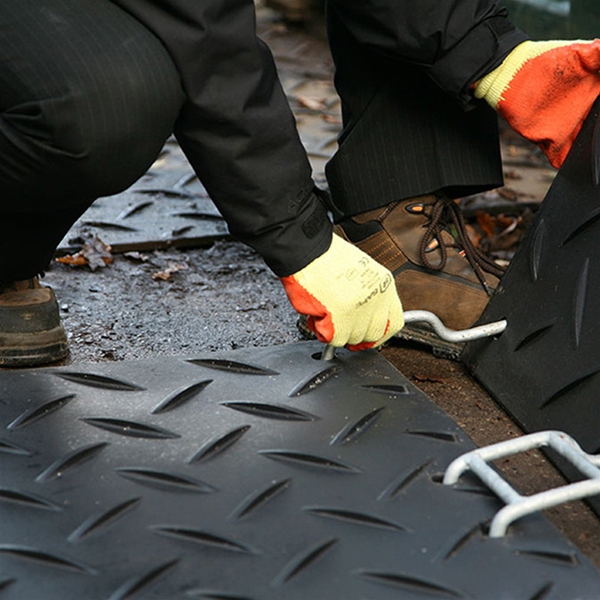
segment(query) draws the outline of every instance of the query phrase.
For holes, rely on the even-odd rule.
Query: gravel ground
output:
[[[279,344],[298,340],[294,315],[278,280],[254,251],[237,242],[218,242],[209,249],[176,250],[118,255],[110,266],[94,271],[55,264],[46,275],[45,282],[53,287],[59,299],[62,315],[70,340],[73,361],[127,360],[159,355],[173,355]]]

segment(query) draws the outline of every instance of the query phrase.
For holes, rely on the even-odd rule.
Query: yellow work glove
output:
[[[308,325],[320,341],[339,347],[347,346],[352,350],[360,350],[381,345],[401,329],[404,323],[403,313],[392,273],[361,250],[334,234],[331,245],[327,251],[297,273],[281,279],[288,298],[297,312],[308,316]]]
[[[475,96],[484,99],[501,114],[513,129],[540,147],[544,152],[553,166],[560,168],[572,146],[595,100],[600,94],[600,39],[589,41],[526,41],[516,47],[507,57],[500,66],[482,78],[475,86]]]

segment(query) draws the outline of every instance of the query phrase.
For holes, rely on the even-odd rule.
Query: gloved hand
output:
[[[501,114],[512,128],[526,138],[538,144],[554,167],[560,168],[572,146],[594,102],[600,93],[600,39],[590,41],[527,41],[515,47],[501,65],[481,79],[475,86],[475,96],[484,99]]]
[[[281,279],[288,298],[297,312],[308,316],[308,325],[320,341],[339,347],[347,345],[351,350],[360,350],[381,345],[401,329],[404,323],[403,313],[392,273],[361,250],[334,234],[331,245],[327,251],[297,273]]]

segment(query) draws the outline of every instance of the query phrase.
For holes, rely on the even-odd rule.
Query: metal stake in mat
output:
[[[442,321],[433,312],[422,310],[411,310],[404,312],[404,320],[405,324],[414,323],[426,323],[437,336],[442,340],[454,343],[461,343],[499,335],[507,328],[507,321],[503,319],[495,322],[480,325],[469,329],[461,330],[454,330],[446,327]],[[327,345],[322,354],[320,359],[325,361],[332,360],[335,356],[335,347],[331,345]]]

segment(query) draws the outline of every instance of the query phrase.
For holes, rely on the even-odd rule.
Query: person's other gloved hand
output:
[[[360,350],[381,345],[401,329],[404,324],[402,308],[391,272],[361,250],[334,234],[331,245],[327,251],[297,273],[281,279],[288,298],[297,312],[308,316],[308,325],[320,341],[339,347],[347,345],[351,350]]]
[[[600,94],[600,39],[588,41],[526,41],[517,46],[506,58],[500,66],[482,78],[475,86],[475,96],[484,99],[501,114],[512,128],[526,138],[538,144],[554,167],[560,168],[571,148],[595,100]]]

